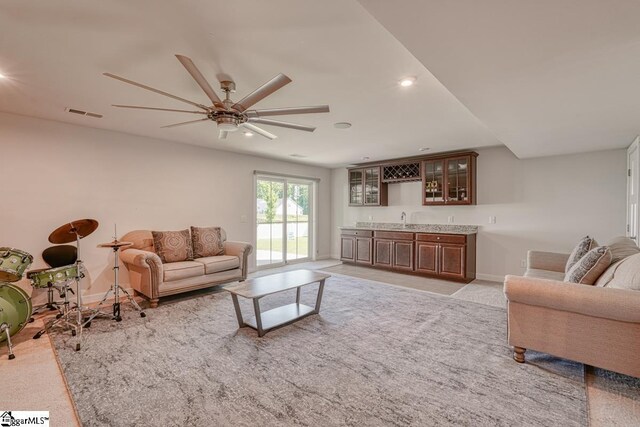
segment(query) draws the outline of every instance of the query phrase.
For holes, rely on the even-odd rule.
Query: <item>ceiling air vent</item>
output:
[[[101,118],[104,116],[103,115],[95,113],[88,112],[76,109],[70,108],[65,108],[65,111],[70,113],[97,118]]]

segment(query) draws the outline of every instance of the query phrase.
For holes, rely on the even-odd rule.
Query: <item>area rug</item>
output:
[[[504,309],[338,275],[327,280],[321,313],[259,337],[251,328],[238,329],[230,296],[225,291],[161,304],[144,319],[127,310],[121,323],[106,320],[94,321],[79,352],[73,351],[73,339],[67,334],[54,335],[55,347],[81,420],[84,426],[131,426],[135,425],[188,426],[383,426],[426,426],[449,425],[476,426],[587,426],[586,400],[582,366],[528,351],[528,364],[515,364],[506,343],[506,314]],[[295,291],[268,296],[262,303],[263,310],[295,300]],[[317,286],[303,287],[303,303],[312,304]],[[241,300],[244,313],[250,314],[250,302]]]

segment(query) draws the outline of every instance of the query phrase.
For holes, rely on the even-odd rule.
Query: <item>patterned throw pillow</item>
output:
[[[612,255],[610,250],[607,246],[602,246],[591,250],[576,263],[571,268],[565,275],[564,281],[569,282],[589,285],[593,285],[604,271],[611,265]]]
[[[195,258],[199,258],[220,255],[224,254],[224,247],[222,241],[221,231],[220,227],[208,227],[204,228],[191,226],[191,233],[193,250]]]
[[[592,249],[598,246],[598,243],[592,237],[586,236],[581,239],[577,245],[573,250],[569,257],[565,267],[565,273],[568,273],[572,266],[575,264],[585,255]]]
[[[194,259],[193,254],[190,234],[188,229],[178,231],[152,231],[155,251],[163,263],[167,263],[183,261],[191,261]]]

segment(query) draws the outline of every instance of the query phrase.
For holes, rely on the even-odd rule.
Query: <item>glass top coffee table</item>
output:
[[[260,337],[264,336],[268,331],[294,322],[307,316],[319,313],[325,281],[331,275],[308,270],[294,270],[260,277],[224,287],[223,289],[231,293],[239,328],[248,327],[255,329]],[[296,288],[296,302],[263,312],[260,311],[259,299],[265,296],[284,291]],[[314,308],[300,303],[301,287],[318,282],[320,283]],[[253,300],[255,317],[245,320],[242,315],[238,300],[238,296]]]

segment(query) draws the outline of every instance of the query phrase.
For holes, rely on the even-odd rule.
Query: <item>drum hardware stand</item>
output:
[[[69,321],[69,314],[73,311],[70,307],[70,302],[68,296],[68,292],[75,293],[70,287],[68,282],[59,288],[50,284],[49,291],[54,287],[59,290],[64,299],[62,303],[62,309],[58,308],[61,312],[56,315],[56,320],[55,320],[43,329],[37,332],[33,337],[33,339],[38,339],[52,328],[60,326],[65,330],[72,330],[72,334],[75,335],[76,326],[73,322]],[[80,277],[85,277],[82,273]]]
[[[13,346],[11,341],[10,332],[11,325],[5,322],[3,322],[0,326],[0,334],[4,333],[6,334],[8,350],[8,359],[11,360],[15,359],[15,356],[13,352]]]
[[[54,288],[59,291],[58,292],[61,298],[65,296],[65,291],[62,287],[56,286],[51,283],[48,283],[47,292],[47,303],[42,304],[35,307],[34,308],[32,315],[37,313],[45,309],[53,310],[57,310],[59,312],[56,317],[57,318],[61,317],[63,313],[63,309],[60,307],[59,302],[54,300],[53,292]],[[28,322],[33,322],[33,318],[32,316]]]
[[[98,245],[98,247],[108,247],[113,249],[114,255],[114,265],[113,269],[114,273],[114,281],[112,286],[106,293],[96,308],[96,311],[84,324],[90,323],[92,319],[99,315],[110,317],[107,313],[102,312],[99,310],[113,291],[114,301],[112,305],[113,309],[113,314],[112,319],[118,322],[122,321],[120,306],[120,290],[124,293],[129,301],[139,313],[142,318],[146,317],[146,314],[136,301],[126,289],[119,285],[119,251],[122,247],[131,246],[131,243],[118,241],[116,236],[114,236],[114,241],[109,243]]]

